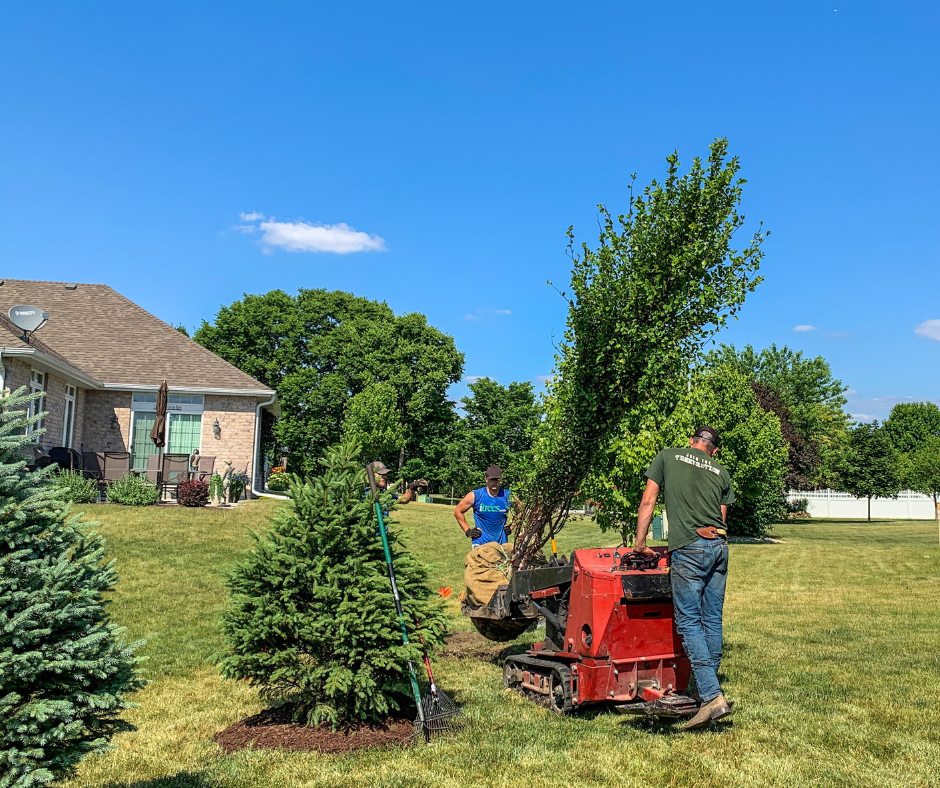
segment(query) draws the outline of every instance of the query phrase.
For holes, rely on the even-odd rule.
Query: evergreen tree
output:
[[[388,535],[403,607],[415,642],[403,646],[373,506],[357,445],[350,442],[329,449],[321,460],[322,474],[313,478],[290,477],[292,501],[280,509],[268,534],[253,536],[255,544],[229,578],[230,600],[221,622],[228,648],[220,657],[220,669],[227,678],[247,680],[260,687],[262,700],[295,703],[294,718],[310,725],[380,719],[398,708],[400,696],[408,694],[407,660],[421,660],[419,636],[431,647],[442,643],[446,627],[444,614],[427,585],[427,572],[406,549],[394,529]]]
[[[0,398],[0,788],[25,788],[42,785],[67,774],[86,754],[105,751],[115,733],[134,729],[118,715],[130,705],[125,696],[144,685],[136,676],[138,644],[125,645],[122,630],[110,622],[101,595],[113,590],[118,579],[113,562],[105,562],[104,540],[73,515],[49,469],[27,472],[20,448],[28,441],[25,436],[27,399],[21,390]]]

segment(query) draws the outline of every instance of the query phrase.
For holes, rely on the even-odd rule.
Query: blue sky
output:
[[[721,341],[783,344],[825,357],[851,390],[850,412],[883,418],[896,400],[940,399],[940,270],[937,247],[940,170],[935,152],[940,122],[937,55],[940,9],[928,3],[825,2],[499,3],[8,3],[0,7],[0,276],[107,283],[168,322],[194,326],[243,293],[320,286],[387,301],[397,312],[422,311],[467,354],[466,375],[534,381],[552,372],[554,338],[564,330],[565,305],[545,281],[567,282],[564,230],[573,223],[579,238],[594,240],[596,203],[622,210],[631,172],[643,183],[663,172],[664,157],[675,148],[685,162],[725,135],[748,177],[743,212],[770,230],[761,286]]]

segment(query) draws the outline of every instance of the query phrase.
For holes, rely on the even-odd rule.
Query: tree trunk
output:
[[[934,495],[935,510],[935,514],[938,527],[938,537],[940,537],[940,500],[938,500],[938,496]]]
[[[454,504],[454,487],[453,483],[450,487],[450,505],[453,506]],[[938,521],[940,521],[940,505],[939,503],[937,508],[938,514]]]
[[[398,474],[400,475],[403,467],[405,455],[405,450],[404,446],[402,446],[399,453],[398,468]]]

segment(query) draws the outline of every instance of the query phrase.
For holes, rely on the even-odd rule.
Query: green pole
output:
[[[389,544],[376,483],[371,464],[366,466],[370,488],[373,496],[374,506],[378,522],[381,539],[390,579],[394,602],[402,634],[402,639],[405,646],[409,643],[405,621],[395,576]],[[409,676],[413,694],[417,707],[419,721],[424,724],[424,714],[415,669],[410,658],[408,662]]]

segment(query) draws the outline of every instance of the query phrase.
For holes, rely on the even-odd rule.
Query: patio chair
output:
[[[180,483],[189,479],[190,474],[189,467],[189,454],[164,454],[162,460],[161,481],[160,479],[161,496],[166,495],[171,489],[175,492]]]
[[[100,452],[82,452],[82,472],[85,477],[97,480],[102,480],[105,461],[104,453]]]
[[[214,473],[215,456],[199,456],[197,475],[196,478],[203,481],[209,481]]]
[[[162,455],[158,453],[155,453],[148,456],[146,470],[146,478],[150,481],[159,485],[160,481],[160,475],[162,464]]]
[[[129,452],[105,452],[102,480],[107,484],[127,476],[130,472],[131,456]]]

